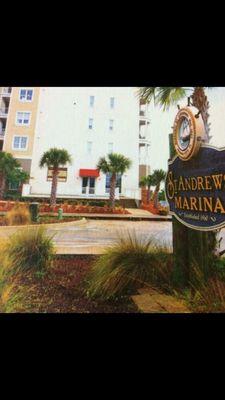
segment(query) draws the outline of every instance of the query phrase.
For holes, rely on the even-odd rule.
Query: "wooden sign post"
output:
[[[214,231],[225,226],[225,149],[218,149],[212,146],[204,144],[202,139],[204,136],[204,124],[196,110],[192,107],[186,107],[178,112],[175,121],[173,134],[169,135],[170,143],[170,157],[166,182],[166,195],[172,216],[173,230],[174,268],[174,282],[184,287],[191,278],[190,274],[194,264],[198,264],[206,273],[210,264],[215,246],[215,235],[210,235],[209,231]]]

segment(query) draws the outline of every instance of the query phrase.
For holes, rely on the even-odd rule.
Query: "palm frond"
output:
[[[43,154],[40,160],[39,165],[41,168],[45,166],[49,167],[53,167],[57,168],[61,165],[66,165],[67,163],[71,164],[72,162],[72,158],[71,156],[66,149],[51,148]]]
[[[101,171],[106,174],[107,173],[111,172],[110,171],[110,167],[108,162],[105,157],[101,157],[98,162],[97,167],[97,169]]]
[[[161,182],[165,180],[166,176],[166,172],[161,169],[158,169],[153,172],[152,178],[154,182],[154,185],[160,184]]]
[[[154,185],[154,179],[153,175],[149,175],[145,177],[143,177],[141,178],[139,183],[141,187],[142,186],[146,186],[150,187],[150,186]]]
[[[155,102],[157,89],[159,88],[155,87],[143,87],[138,90],[138,94],[140,98],[148,103],[149,103],[153,100],[155,104]]]
[[[172,105],[176,105],[178,101],[184,98],[187,94],[189,90],[193,90],[193,89],[181,87],[143,87],[139,89],[139,98],[149,103],[154,100],[154,104],[157,105],[162,106],[164,110],[166,110]]]
[[[155,103],[156,101],[156,104],[162,106],[164,110],[168,110],[170,106],[175,105],[182,99],[187,95],[186,89],[182,87],[159,87],[157,91]]]

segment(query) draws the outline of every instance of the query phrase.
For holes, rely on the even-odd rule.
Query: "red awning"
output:
[[[79,174],[80,177],[99,177],[99,170],[97,169],[80,169]]]

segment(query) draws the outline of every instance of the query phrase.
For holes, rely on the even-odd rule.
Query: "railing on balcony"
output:
[[[0,129],[0,138],[4,137],[5,133],[5,128],[1,128],[3,129]]]
[[[150,145],[150,141],[148,137],[146,136],[140,136],[139,134],[139,143],[142,144],[146,144]]]
[[[1,108],[0,109],[0,117],[7,117],[8,113],[8,108],[3,108],[5,109]]]

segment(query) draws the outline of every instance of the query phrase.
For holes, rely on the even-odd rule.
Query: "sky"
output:
[[[150,152],[150,160],[151,170],[162,168],[163,170],[167,170],[167,163],[169,156],[169,143],[168,136],[172,131],[171,127],[173,126],[175,117],[178,111],[177,107],[171,107],[168,111],[164,111],[158,106],[151,104],[150,107],[150,139],[151,143]],[[225,87],[215,87],[217,88],[207,89],[206,92],[210,106],[209,112],[210,116],[209,121],[211,123],[210,132],[211,139],[210,144],[219,147],[225,147]],[[185,99],[179,102],[180,107],[188,105]]]

